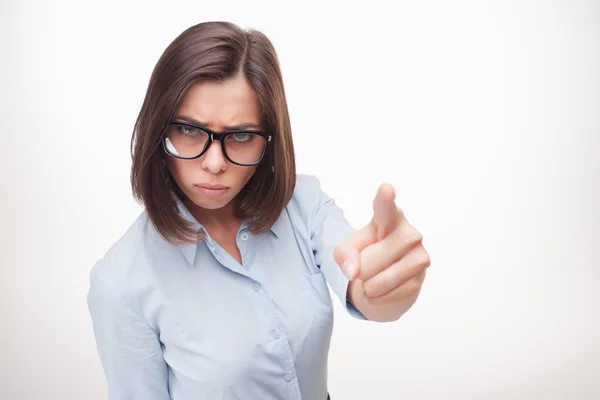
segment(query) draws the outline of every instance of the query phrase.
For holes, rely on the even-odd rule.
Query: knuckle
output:
[[[363,284],[363,288],[364,294],[368,297],[374,297],[375,292],[373,291],[375,290],[373,284],[368,282],[364,282]]]
[[[431,261],[429,256],[425,251],[425,253],[422,258],[421,265],[423,268],[427,268],[431,265]]]
[[[384,276],[377,276],[377,279],[372,278],[364,282],[363,283],[363,289],[366,296],[372,298],[377,297],[381,294],[382,288],[387,287],[388,282],[388,278]]]
[[[402,209],[398,208],[398,211],[397,218],[400,220],[406,219],[405,215]]]
[[[406,294],[409,296],[413,296],[419,293],[420,290],[422,285],[420,281],[416,279],[412,279],[406,283]]]
[[[422,242],[423,238],[422,234],[417,230],[413,227],[410,225],[408,223],[404,230],[404,234],[405,240],[406,241],[408,245],[413,246],[417,244]]]
[[[390,290],[398,286],[396,280],[397,282],[397,277],[390,273],[386,273],[388,274],[384,274],[381,286],[386,289],[386,291]]]
[[[413,227],[413,232],[411,236],[411,242],[414,244],[420,243],[423,239],[423,237],[421,233],[415,229]]]
[[[415,254],[415,260],[414,267],[418,273],[419,273],[426,269],[430,264],[430,260],[429,256],[426,251],[422,250],[417,254]]]

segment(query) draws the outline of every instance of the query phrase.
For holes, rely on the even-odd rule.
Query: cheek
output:
[[[243,186],[247,183],[254,174],[257,168],[256,166],[254,167],[239,167],[243,169],[239,174],[240,178],[240,185]]]
[[[186,182],[190,180],[194,166],[192,162],[184,162],[184,160],[174,159],[176,158],[170,158],[167,162],[167,167],[170,173],[178,184],[180,186],[185,186]]]

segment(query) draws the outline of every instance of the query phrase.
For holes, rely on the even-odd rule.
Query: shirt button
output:
[[[279,339],[280,337],[280,333],[275,329],[273,329],[271,333],[272,337],[275,339]]]
[[[245,233],[240,234],[242,235],[240,236],[243,241],[244,241],[248,240],[248,236],[249,237],[247,233],[243,232]]]
[[[258,292],[260,288],[260,284],[258,282],[254,282],[252,286],[254,291]]]
[[[290,382],[293,378],[292,374],[288,372],[284,374],[284,379],[286,382]]]

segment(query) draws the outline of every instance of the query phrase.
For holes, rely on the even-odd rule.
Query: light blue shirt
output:
[[[357,319],[366,319],[346,298],[348,281],[333,258],[333,249],[354,230],[333,200],[322,191],[316,177],[298,174],[293,197],[270,230],[254,236],[243,222],[236,239],[242,258],[241,265],[213,239],[179,200],[179,211],[207,236],[196,243],[179,247],[170,244],[160,236],[143,212],[127,231],[92,269],[88,303],[98,350],[107,380],[110,399],[157,400],[238,399],[325,400],[327,396],[327,360],[333,326],[333,309],[328,284],[350,314]]]

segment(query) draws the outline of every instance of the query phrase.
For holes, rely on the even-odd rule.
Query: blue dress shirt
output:
[[[88,303],[98,350],[108,385],[109,399],[156,400],[238,399],[283,400],[325,400],[327,396],[327,360],[333,326],[333,310],[328,284],[350,314],[357,319],[366,319],[346,298],[348,281],[333,258],[333,249],[354,230],[345,218],[341,209],[321,189],[317,177],[298,174],[293,197],[270,230],[254,236],[242,222],[236,239],[242,258],[241,265],[212,238],[182,203],[178,202],[180,212],[207,236],[196,243],[179,247],[171,245],[160,236],[143,212],[126,232],[91,270]]]

